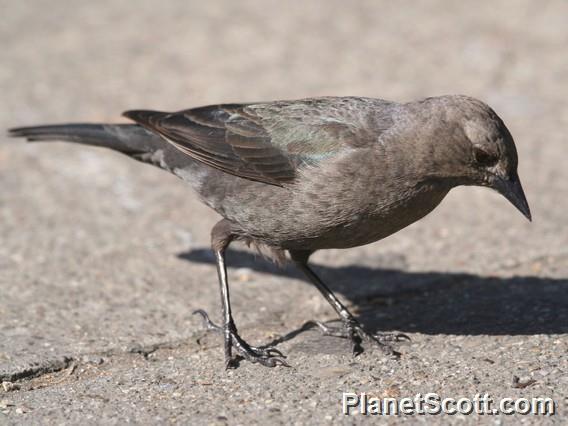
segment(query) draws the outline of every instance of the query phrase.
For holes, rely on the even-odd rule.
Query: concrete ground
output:
[[[384,241],[357,249],[320,252],[313,257],[317,269],[370,330],[406,332],[413,341],[400,346],[401,360],[389,360],[371,348],[357,358],[350,357],[348,343],[301,327],[309,319],[331,320],[336,317],[316,290],[291,269],[279,270],[237,246],[229,254],[234,312],[239,329],[248,340],[262,345],[275,340],[293,368],[264,368],[244,362],[235,370],[224,371],[220,337],[204,333],[192,310],[203,307],[219,319],[219,298],[208,233],[218,217],[199,202],[183,182],[161,171],[105,150],[56,143],[35,145],[0,137],[0,379],[0,424],[188,423],[197,424],[307,424],[364,423],[374,418],[341,415],[342,392],[365,392],[373,396],[409,397],[435,391],[443,398],[489,393],[493,398],[550,397],[558,403],[556,416],[405,416],[382,418],[386,423],[565,423],[568,392],[568,169],[567,164],[568,94],[568,3],[564,1],[432,2],[328,1],[285,2],[275,1],[19,1],[1,0],[0,127],[73,121],[121,121],[120,112],[130,108],[178,109],[212,103],[294,98],[321,95],[363,95],[403,101],[436,94],[465,93],[486,100],[503,118],[517,141],[521,176],[533,213],[534,223],[529,223],[498,194],[479,188],[456,188],[433,214]]]

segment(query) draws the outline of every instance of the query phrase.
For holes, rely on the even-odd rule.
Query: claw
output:
[[[207,313],[202,309],[197,309],[192,312],[192,315],[196,315],[197,314],[201,315],[204,319],[209,320],[209,317]]]
[[[286,358],[286,357],[282,352],[275,348],[270,347],[272,348],[267,348],[266,352],[267,352],[269,356],[273,356],[276,355],[282,358]]]
[[[283,358],[287,357],[281,353],[278,349],[272,347],[262,348],[258,347],[250,346],[250,349],[255,352],[261,353],[263,356],[267,357],[271,357],[278,356]]]
[[[227,332],[224,327],[219,326],[211,321],[205,310],[197,309],[192,313],[200,315],[203,319],[204,325],[207,330],[211,330],[225,334],[226,338],[229,339],[229,347],[235,349],[241,357],[253,363],[257,363],[269,367],[274,367],[280,365],[290,368],[290,365],[284,360],[285,356],[277,349],[273,347],[262,348],[251,346],[238,335],[233,323],[231,323]],[[231,357],[230,352],[226,353],[225,370],[237,367],[237,360]]]
[[[205,311],[201,309],[197,309],[191,314],[195,315],[197,314],[202,316],[204,327],[209,330],[213,330],[222,331],[222,328],[211,321],[206,311]]]
[[[404,341],[402,340],[411,341],[410,337],[402,333],[379,333],[371,334],[365,331],[359,322],[353,319],[343,321],[343,327],[331,327],[319,321],[313,320],[307,322],[303,325],[315,325],[320,329],[323,335],[336,337],[347,338],[352,342],[352,350],[354,357],[363,352],[363,348],[361,344],[363,340],[374,343],[387,355],[398,358],[402,355],[393,349],[389,344]]]
[[[270,367],[275,367],[279,365],[286,367],[291,367],[284,359],[277,357],[273,357],[269,358],[261,358],[251,362],[257,362],[265,366]]]

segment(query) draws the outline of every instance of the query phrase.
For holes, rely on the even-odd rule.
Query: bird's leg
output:
[[[199,310],[194,312],[202,315],[207,329],[223,332],[224,338],[225,362],[227,368],[233,367],[232,349],[234,348],[243,358],[251,362],[260,364],[271,367],[278,365],[289,366],[282,358],[282,354],[273,348],[261,349],[250,345],[239,336],[231,312],[228,281],[225,259],[225,252],[233,238],[233,236],[230,231],[230,223],[222,219],[212,230],[212,247],[215,254],[221,295],[222,308],[223,326],[219,326],[210,321],[208,316],[205,311]]]
[[[364,340],[375,343],[384,352],[388,355],[399,356],[400,354],[391,347],[390,343],[405,340],[410,340],[405,334],[376,333],[374,334],[366,331],[363,327],[325,284],[320,279],[307,264],[307,256],[295,253],[291,253],[295,262],[298,267],[316,287],[339,315],[343,323],[343,328],[339,329],[328,326],[318,321],[312,321],[326,335],[349,338],[352,343],[352,351],[356,355],[362,352],[361,342]]]
[[[194,315],[198,314],[202,317],[205,329],[220,333],[224,333],[224,328],[214,323],[209,317],[206,311],[198,309],[193,312]],[[271,347],[266,347],[264,348],[248,345],[249,348],[255,352],[261,353],[262,355],[267,357],[277,355],[281,357],[286,357],[280,351],[275,348]]]

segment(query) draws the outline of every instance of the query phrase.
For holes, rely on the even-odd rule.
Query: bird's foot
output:
[[[221,333],[225,335],[225,364],[227,369],[235,367],[237,360],[231,356],[231,348],[235,349],[241,357],[250,362],[260,364],[269,367],[273,367],[280,365],[290,367],[290,365],[284,360],[285,356],[278,350],[272,347],[261,348],[250,345],[239,336],[233,323],[229,324],[227,330],[211,321],[207,313],[200,309],[193,312],[193,314],[198,314],[202,316],[205,328],[209,330]]]
[[[352,318],[343,320],[343,326],[339,327],[333,327],[318,321],[310,321],[309,323],[316,325],[321,331],[323,335],[336,337],[347,338],[352,342],[352,351],[355,356],[363,352],[362,344],[363,340],[374,344],[382,350],[386,355],[399,358],[401,354],[397,351],[393,349],[392,344],[403,341],[411,341],[407,335],[400,333],[373,333],[367,332],[357,320]]]

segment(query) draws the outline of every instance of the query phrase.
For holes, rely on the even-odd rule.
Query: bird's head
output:
[[[455,184],[485,186],[493,189],[500,193],[516,207],[527,219],[531,220],[531,213],[517,172],[518,160],[515,144],[509,131],[503,122],[491,108],[479,100],[464,96],[445,96],[426,100],[431,103],[434,113],[431,117],[438,116],[438,124],[431,129],[439,136],[432,138],[434,144],[430,148],[430,154],[434,159],[434,166],[448,177],[455,178]]]

